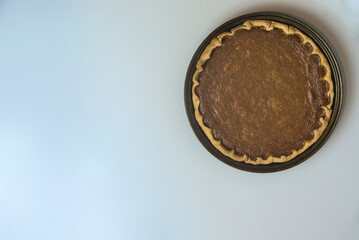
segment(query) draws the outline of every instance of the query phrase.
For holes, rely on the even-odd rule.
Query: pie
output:
[[[192,97],[196,120],[203,131],[214,147],[233,160],[255,165],[262,164],[281,163],[291,160],[303,152],[316,142],[327,127],[332,111],[332,106],[334,94],[330,68],[325,56],[311,39],[294,27],[277,22],[264,20],[249,20],[244,23],[212,39],[199,58],[192,80]]]

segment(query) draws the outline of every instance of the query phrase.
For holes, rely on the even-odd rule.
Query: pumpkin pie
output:
[[[321,51],[311,39],[294,27],[274,21],[258,20],[250,20],[212,39],[201,55],[196,65],[196,70],[192,79],[192,97],[196,120],[212,144],[223,154],[234,160],[256,165],[261,164],[281,163],[289,161],[306,150],[319,139],[326,128],[332,112],[331,108],[334,94],[330,68],[326,58]]]

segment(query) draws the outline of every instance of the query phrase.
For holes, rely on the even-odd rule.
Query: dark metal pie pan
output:
[[[338,120],[341,110],[343,99],[343,84],[342,73],[336,56],[331,46],[325,36],[318,30],[309,23],[294,16],[283,13],[275,12],[256,12],[235,18],[221,25],[206,37],[196,51],[189,65],[186,76],[184,93],[185,107],[190,124],[196,136],[203,145],[210,153],[223,162],[235,168],[247,171],[263,173],[281,171],[297,165],[301,163],[310,157],[321,148],[330,136],[334,129]],[[298,29],[313,40],[320,49],[327,59],[332,73],[332,78],[334,85],[334,96],[332,108],[332,114],[327,127],[319,139],[305,151],[289,161],[282,163],[274,163],[266,165],[254,165],[236,161],[228,157],[223,154],[213,146],[195,119],[194,108],[192,101],[192,78],[196,68],[196,64],[205,48],[207,47],[211,40],[223,32],[228,31],[237,26],[242,24],[248,20],[270,20],[290,25]]]

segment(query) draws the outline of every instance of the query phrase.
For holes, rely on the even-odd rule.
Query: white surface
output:
[[[242,0],[210,1],[142,1],[80,0],[48,1],[2,0],[0,6],[0,239],[206,239],[298,239],[359,240],[359,159],[358,155],[359,117],[358,81],[359,73],[359,6],[357,1],[246,1]],[[192,55],[200,43],[213,29],[231,18],[247,13],[262,10],[274,10],[288,12],[308,20],[325,34],[333,44],[343,63],[346,79],[345,103],[341,118],[334,132],[322,149],[306,162],[289,170],[272,174],[256,174],[239,171],[224,164],[210,155],[197,140],[188,123],[183,102],[183,91],[185,74]]]

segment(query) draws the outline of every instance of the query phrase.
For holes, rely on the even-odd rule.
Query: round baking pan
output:
[[[246,171],[263,173],[281,171],[297,165],[301,163],[310,157],[321,148],[333,131],[335,127],[339,117],[342,105],[343,93],[343,85],[342,74],[338,62],[334,53],[326,39],[325,36],[308,23],[294,16],[277,12],[258,12],[237,17],[227,22],[220,26],[211,33],[207,37],[198,48],[193,57],[189,65],[186,76],[184,94],[185,106],[188,118],[192,128],[198,139],[209,152],[223,162],[233,167]],[[291,160],[283,163],[274,163],[266,165],[254,165],[236,161],[226,156],[214,147],[206,136],[197,122],[194,115],[194,108],[192,100],[192,78],[196,68],[196,64],[202,53],[211,40],[223,32],[228,31],[237,26],[242,24],[248,20],[270,20],[290,25],[298,29],[313,40],[323,53],[327,59],[331,69],[334,86],[334,96],[332,108],[332,114],[327,127],[319,139],[305,151]]]

